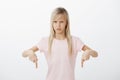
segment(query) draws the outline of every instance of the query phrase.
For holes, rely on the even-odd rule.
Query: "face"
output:
[[[53,24],[52,25],[54,30],[56,34],[65,34],[66,21],[66,19],[65,15],[61,14],[58,14],[58,16],[57,14],[53,20]]]

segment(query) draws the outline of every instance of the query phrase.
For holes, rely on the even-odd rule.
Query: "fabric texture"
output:
[[[48,52],[48,39],[49,41],[48,37],[45,37],[40,40],[37,44],[36,46],[39,48],[39,51],[44,53],[48,66],[48,72],[46,78],[46,80],[75,80],[75,78],[74,71],[76,58],[78,51],[82,51],[81,50],[84,45],[84,44],[80,39],[80,38],[73,36],[72,37],[72,44],[73,52],[71,58],[69,55],[67,40],[68,39],[60,40],[54,38],[53,40],[51,53],[50,55]]]

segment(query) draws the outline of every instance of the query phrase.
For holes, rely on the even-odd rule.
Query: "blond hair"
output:
[[[50,22],[51,20],[51,24],[50,28],[51,26],[49,39],[48,47],[49,45],[48,50],[50,54],[51,52],[51,50],[53,39],[55,36],[55,32],[53,28],[53,25],[52,25],[54,17],[58,15],[59,14],[65,15],[67,21],[66,24],[65,32],[65,36],[67,39],[68,46],[68,50],[71,56],[72,52],[72,38],[70,33],[70,29],[69,16],[67,11],[65,11],[67,10],[61,7],[59,7],[57,8],[52,12],[51,18]]]

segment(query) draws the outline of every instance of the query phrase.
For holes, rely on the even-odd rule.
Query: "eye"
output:
[[[53,23],[57,23],[57,21],[53,21]]]
[[[60,23],[64,23],[64,21],[60,21]]]

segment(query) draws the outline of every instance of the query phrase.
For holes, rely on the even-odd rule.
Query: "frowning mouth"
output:
[[[57,30],[61,30],[59,27]]]

